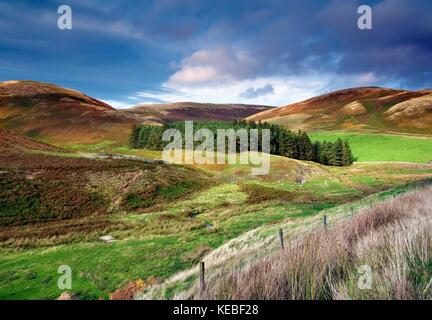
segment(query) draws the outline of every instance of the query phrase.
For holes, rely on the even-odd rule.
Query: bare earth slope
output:
[[[182,103],[141,105],[133,108],[121,111],[127,114],[140,117],[141,119],[153,122],[160,123],[180,121],[190,120],[194,121],[207,120],[217,120],[230,121],[245,118],[254,114],[271,109],[273,107],[257,105],[231,104],[214,104],[206,103],[180,102]]]
[[[364,87],[341,90],[313,98],[305,101],[266,111],[250,116],[248,120],[270,122],[311,131],[317,130],[363,129],[412,133],[423,133],[428,134],[432,133],[432,90],[411,91],[373,87]]]

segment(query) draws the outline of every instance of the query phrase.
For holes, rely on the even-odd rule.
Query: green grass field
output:
[[[261,226],[273,226],[279,223],[289,222],[301,226],[310,218],[319,217],[323,210],[330,210],[344,204],[351,206],[353,202],[372,194],[410,182],[432,177],[432,168],[426,165],[397,163],[357,163],[350,167],[326,167],[315,163],[299,161],[271,155],[271,172],[265,176],[251,176],[251,167],[247,165],[211,165],[195,166],[190,174],[208,175],[212,184],[189,193],[190,185],[179,184],[156,188],[157,196],[154,204],[142,212],[134,209],[141,199],[128,197],[127,205],[102,217],[116,226],[124,226],[119,228],[85,231],[72,231],[64,239],[57,235],[46,238],[16,238],[0,244],[0,299],[56,299],[63,291],[57,288],[57,268],[62,265],[70,265],[73,273],[73,293],[87,299],[107,298],[109,293],[125,287],[129,282],[154,277],[163,281],[180,271],[186,270],[194,266],[206,255],[229,241]],[[363,162],[401,161],[423,163],[432,160],[432,138],[419,138],[378,134],[328,133],[310,134],[313,140],[334,140],[340,137],[348,140],[358,161]],[[77,153],[61,155],[65,157],[79,157],[81,153],[117,153],[155,159],[160,158],[160,152],[145,150],[131,150],[126,147],[116,147],[107,142],[93,145],[76,145],[69,149]],[[92,174],[88,187],[101,188],[114,200],[124,188],[116,175],[111,176],[102,171]],[[142,167],[143,181],[154,181],[157,170],[152,167]],[[100,242],[97,237],[109,233],[118,240],[109,244]],[[145,190],[145,186],[135,187],[136,182],[124,176],[132,188],[128,191]],[[43,225],[32,225],[21,229],[33,229],[47,227]],[[167,175],[179,174],[180,167],[175,171],[166,171]],[[47,152],[46,156],[58,156]],[[32,244],[24,247],[23,242]],[[66,219],[62,224],[70,223]]]
[[[334,168],[273,156],[270,175],[259,177],[250,176],[250,167],[245,165],[223,166],[219,168],[207,168],[222,182],[204,190],[199,191],[192,196],[169,202],[167,206],[144,212],[129,211],[110,214],[106,219],[126,226],[121,229],[109,231],[118,241],[110,244],[99,242],[98,237],[106,233],[96,230],[85,238],[79,232],[60,242],[56,237],[45,239],[33,239],[40,244],[29,247],[14,246],[13,241],[8,245],[0,246],[0,299],[54,299],[62,293],[57,287],[57,268],[61,265],[70,265],[73,273],[73,292],[84,298],[96,299],[100,297],[107,298],[109,293],[125,286],[128,282],[153,277],[163,280],[178,272],[195,266],[203,256],[230,240],[258,227],[286,221],[297,221],[300,225],[304,219],[318,215],[323,210],[364,197],[375,192],[416,180],[432,176],[432,171],[423,168],[421,174],[410,164],[357,164],[347,168]],[[171,194],[185,191],[168,189],[168,200]],[[299,175],[307,181],[302,184],[297,181]],[[291,195],[295,195],[295,201],[290,200]],[[232,176],[236,178],[235,182],[231,181]]]
[[[325,140],[334,142],[338,138],[349,141],[351,147],[354,155],[357,162],[384,162],[388,161],[395,162],[405,162],[426,163],[432,160],[432,136],[399,135],[361,132],[312,132],[308,134],[313,141],[323,141]],[[107,141],[99,144],[87,145],[79,145],[69,146],[68,148],[75,151],[96,153],[99,152],[104,152],[137,156],[154,159],[161,159],[161,152],[142,149],[140,150],[133,150],[124,146],[113,146],[111,142]]]
[[[73,292],[87,299],[107,298],[107,293],[124,286],[127,281],[157,277],[163,279],[179,271],[189,268],[198,263],[202,255],[220,246],[227,241],[265,224],[278,222],[288,218],[298,219],[317,214],[321,209],[331,207],[332,204],[313,205],[309,204],[247,204],[247,195],[234,184],[227,184],[214,187],[202,193],[197,197],[179,202],[162,211],[146,215],[141,214],[113,215],[112,220],[128,223],[129,229],[111,233],[118,241],[111,244],[106,244],[99,241],[82,242],[66,244],[53,247],[39,248],[21,251],[0,249],[2,258],[0,262],[0,299],[54,299],[63,292],[57,288],[57,268],[61,265],[69,265],[73,270]]]
[[[337,133],[311,133],[310,136],[313,141],[334,141],[339,138],[346,140],[350,143],[356,161],[361,162],[381,162],[385,161],[404,162],[426,163],[432,160],[432,137],[392,135],[388,134],[357,133],[339,132]]]

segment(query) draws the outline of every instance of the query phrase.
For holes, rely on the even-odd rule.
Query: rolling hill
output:
[[[432,90],[411,91],[374,87],[365,87],[341,90],[320,96],[301,102],[265,111],[248,117],[249,120],[270,122],[309,131],[326,131],[350,129],[375,131],[428,134],[432,134]]]
[[[235,105],[222,105],[187,103],[179,103],[167,105],[148,105],[126,110],[118,110],[107,104],[75,90],[62,88],[52,84],[30,81],[7,81],[0,83],[0,126],[20,135],[24,135],[53,143],[70,144],[78,143],[82,144],[99,143],[103,141],[112,141],[118,144],[125,144],[134,124],[146,124],[159,125],[166,122],[190,120],[231,120],[243,118],[270,108],[263,106]]]
[[[83,143],[93,143],[101,140],[115,140],[125,141],[131,126],[136,120],[131,117],[121,113],[107,104],[74,90],[66,89],[50,84],[31,81],[7,81],[0,84],[0,126],[8,129],[16,133],[36,138],[59,142],[79,141]]]
[[[133,116],[138,116],[143,120],[160,123],[190,120],[194,121],[207,120],[217,120],[228,121],[242,119],[257,113],[271,109],[273,107],[258,105],[230,104],[215,104],[205,103],[181,102],[179,103],[142,105],[126,110],[121,110],[122,113]]]

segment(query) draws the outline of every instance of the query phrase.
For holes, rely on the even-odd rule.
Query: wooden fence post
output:
[[[284,237],[282,228],[280,228],[279,231],[279,236],[281,248],[283,251],[284,247]]]
[[[200,291],[203,292],[205,291],[205,263],[202,261],[200,264]]]
[[[370,209],[374,208],[373,207],[372,202],[370,202],[369,205]]]
[[[324,214],[323,219],[324,228],[327,229],[327,215],[325,215]]]
[[[350,214],[351,218],[353,218],[354,212],[354,210],[352,206],[350,209]]]

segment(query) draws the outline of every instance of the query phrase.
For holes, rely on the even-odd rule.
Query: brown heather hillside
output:
[[[0,150],[1,154],[0,156],[0,160],[2,160],[4,156],[12,155],[15,156],[20,153],[35,152],[39,151],[48,152],[66,152],[61,149],[48,144],[42,143],[29,138],[17,135],[5,129],[0,128]]]
[[[206,103],[180,102],[182,103],[164,104],[155,104],[138,106],[130,109],[120,111],[129,115],[138,116],[143,120],[146,120],[152,122],[161,123],[190,120],[194,121],[209,120],[214,120],[229,121],[242,119],[257,113],[271,109],[273,107],[258,105],[230,104],[214,104]]]
[[[135,120],[129,116],[121,113],[105,103],[87,96],[77,91],[63,88],[50,84],[28,81],[7,81],[0,84],[0,126],[8,129],[16,133],[57,142],[70,142],[93,143],[102,140],[125,141]]]
[[[74,154],[67,153],[61,149],[14,134],[4,129],[0,129],[0,242],[6,241],[11,245],[26,246],[35,244],[35,239],[57,237],[55,241],[65,241],[80,234],[91,237],[98,233],[126,227],[122,224],[110,221],[109,215],[121,212],[145,212],[155,207],[161,208],[168,203],[189,196],[197,190],[202,190],[217,182],[207,174],[187,167],[142,162],[130,160],[98,159],[97,160],[81,158]]]
[[[364,87],[341,90],[313,98],[305,101],[266,111],[250,116],[248,120],[270,122],[310,131],[321,130],[357,129],[431,134],[432,132],[432,90],[426,90],[412,91],[373,87]]]
[[[167,105],[148,105],[126,110],[117,110],[109,105],[75,90],[62,88],[52,84],[30,81],[7,81],[0,83],[0,126],[18,134],[61,144],[74,144],[97,143],[107,141],[112,141],[118,144],[125,144],[134,124],[144,124],[159,125],[166,122],[190,120],[228,120],[241,119],[269,108],[265,106],[200,104],[194,103],[178,103]]]

